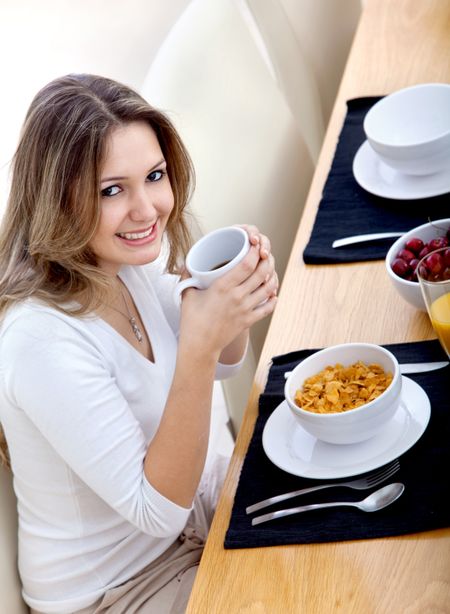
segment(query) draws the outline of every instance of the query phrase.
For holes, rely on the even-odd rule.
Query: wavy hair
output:
[[[100,176],[108,138],[114,128],[136,121],[146,121],[154,131],[167,163],[167,170],[174,197],[174,204],[166,229],[169,246],[167,270],[175,272],[182,256],[186,254],[191,241],[185,210],[194,185],[194,172],[190,158],[177,132],[168,118],[127,86],[101,76],[83,74],[65,76],[52,81],[37,93],[28,110],[12,165],[12,179],[9,197],[0,232],[0,319],[12,304],[34,297],[71,314],[81,316],[98,307],[111,289],[110,279],[97,265],[96,256],[88,246],[97,229],[100,216]],[[80,297],[84,299],[76,306],[69,302]]]

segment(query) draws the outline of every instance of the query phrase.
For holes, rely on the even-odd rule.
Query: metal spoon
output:
[[[405,487],[403,483],[392,483],[377,490],[361,501],[353,502],[348,501],[342,502],[332,502],[306,505],[298,507],[281,510],[258,516],[252,519],[252,525],[256,525],[267,521],[286,516],[306,511],[314,510],[331,507],[344,506],[355,507],[366,512],[372,512],[380,510],[389,505],[399,498],[403,492]]]
[[[332,244],[332,248],[337,248],[345,246],[363,242],[367,242],[389,238],[399,237],[403,235],[406,231],[401,232],[385,232],[366,234],[350,236],[335,240]]]

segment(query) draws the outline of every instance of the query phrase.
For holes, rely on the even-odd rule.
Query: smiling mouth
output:
[[[129,233],[116,233],[117,237],[123,238],[127,240],[136,240],[145,238],[151,235],[155,228],[155,225],[153,225],[148,229],[146,230],[141,232]]]

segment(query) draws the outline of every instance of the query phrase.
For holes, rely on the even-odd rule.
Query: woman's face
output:
[[[166,163],[154,131],[147,123],[138,121],[113,129],[108,141],[105,160],[101,172],[101,213],[98,229],[89,245],[97,256],[99,267],[115,276],[122,265],[142,265],[155,260],[160,252],[163,233],[174,204],[174,197],[166,170]]]

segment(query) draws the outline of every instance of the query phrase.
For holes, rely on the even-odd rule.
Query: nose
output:
[[[129,216],[134,221],[140,222],[141,221],[149,221],[154,219],[157,211],[151,194],[142,187],[133,194]]]

